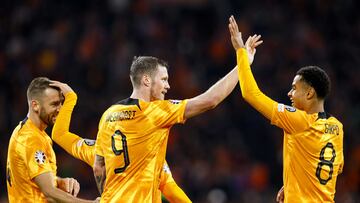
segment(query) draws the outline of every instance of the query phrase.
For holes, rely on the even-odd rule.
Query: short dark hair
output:
[[[314,88],[317,94],[317,97],[321,99],[325,99],[328,95],[330,91],[330,88],[331,84],[330,79],[326,72],[324,70],[317,66],[307,66],[299,69],[296,74],[302,76],[302,80],[304,81],[312,87]]]
[[[152,56],[140,56],[136,57],[136,55],[133,59],[132,64],[130,70],[130,75],[131,81],[134,87],[139,87],[141,83],[141,77],[145,74],[149,74],[151,78],[157,70],[159,65],[166,67],[168,70],[168,65],[166,61],[157,58]]]
[[[52,88],[58,90],[60,90],[56,87],[49,86],[51,82],[49,78],[45,77],[37,77],[32,80],[27,90],[27,97],[28,101],[32,100],[33,99],[39,99],[47,88]]]

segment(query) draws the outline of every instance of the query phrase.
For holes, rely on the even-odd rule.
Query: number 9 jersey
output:
[[[342,171],[344,162],[343,151],[343,125],[334,117],[324,112],[310,114],[292,107],[281,104],[275,102],[271,119],[271,123],[283,129],[284,131],[283,157],[284,167],[283,175],[284,187],[284,202],[334,202],[335,190],[337,177]]]
[[[159,189],[160,183],[160,175],[164,164],[168,137],[170,129],[174,124],[185,122],[184,115],[187,100],[180,101],[170,100],[161,100],[150,102],[146,102],[141,100],[128,98],[110,107],[103,115],[100,121],[98,133],[95,146],[95,151],[97,155],[104,157],[106,172],[106,179],[103,192],[101,198],[101,202],[161,202],[161,194]]]

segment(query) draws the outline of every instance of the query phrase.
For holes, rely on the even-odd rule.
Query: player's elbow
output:
[[[216,96],[213,97],[208,99],[206,103],[208,104],[206,105],[208,110],[213,109],[219,105],[221,103],[222,99],[221,97],[216,95]]]

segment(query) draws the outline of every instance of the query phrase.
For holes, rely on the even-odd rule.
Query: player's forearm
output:
[[[97,187],[99,191],[100,195],[102,194],[104,190],[104,186],[106,178],[106,176],[103,170],[102,172],[98,173],[94,173],[94,175]]]
[[[270,120],[272,111],[273,106],[275,102],[271,99],[262,93],[258,87],[251,70],[248,59],[246,50],[242,48],[237,50],[237,56],[238,74],[241,91],[243,98],[252,106]]]
[[[236,67],[231,71],[226,75],[226,76],[221,79],[211,87],[204,93],[204,95],[207,99],[212,101],[214,102],[212,107],[214,108],[215,107],[229,95],[233,90],[238,82],[237,72],[237,68]]]
[[[102,194],[104,190],[104,186],[106,178],[106,173],[105,162],[104,157],[97,155],[96,154],[93,169],[95,179],[100,195]]]
[[[77,96],[74,92],[70,92],[65,95],[65,100],[63,105],[60,110],[57,118],[57,122],[55,122],[52,132],[52,138],[56,141],[60,139],[62,135],[63,135],[70,130],[69,129],[71,118],[72,113],[77,100]]]
[[[207,90],[207,91],[200,95],[196,97],[189,99],[187,103],[184,115],[184,118],[187,119],[214,108],[230,94],[235,87],[238,82],[237,72],[237,68],[234,68],[234,69]]]
[[[42,191],[50,203],[51,202],[59,202],[70,203],[74,202],[85,203],[91,203],[95,201],[89,200],[85,200],[77,198],[68,193],[65,192],[57,188],[53,187],[51,188],[46,189],[48,190]]]

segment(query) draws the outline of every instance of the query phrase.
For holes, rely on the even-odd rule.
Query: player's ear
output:
[[[150,87],[151,83],[151,77],[149,75],[145,74],[142,76],[142,82],[146,87]]]
[[[30,102],[30,106],[33,110],[34,112],[38,113],[40,109],[40,105],[38,101],[36,100],[31,100]]]
[[[306,94],[307,99],[310,99],[314,97],[315,95],[316,97],[316,92],[314,88],[312,87],[310,87],[307,92],[307,96]]]

